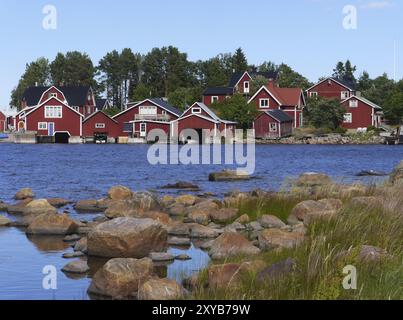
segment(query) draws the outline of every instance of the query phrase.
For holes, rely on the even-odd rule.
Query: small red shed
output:
[[[119,134],[119,125],[117,121],[113,119],[102,111],[99,110],[83,120],[83,137],[93,137],[97,135],[103,135],[108,138],[118,138]]]
[[[4,113],[0,111],[0,132],[2,132],[6,131],[7,127],[7,119]]]
[[[293,118],[283,111],[278,109],[274,109],[272,110],[268,110],[260,113],[254,121],[253,124],[253,128],[255,131],[255,137],[261,139],[275,139],[285,137],[292,135],[293,131]]]

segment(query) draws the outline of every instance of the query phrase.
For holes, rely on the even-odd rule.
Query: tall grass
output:
[[[294,271],[281,278],[269,280],[263,283],[256,281],[256,273],[244,274],[239,285],[221,289],[210,288],[202,286],[193,292],[192,298],[197,299],[309,299],[403,299],[403,191],[399,188],[383,188],[371,191],[373,195],[382,196],[383,201],[376,205],[371,205],[352,206],[347,199],[343,208],[337,217],[331,220],[317,220],[307,227],[307,240],[298,248],[264,252],[259,255],[249,259],[263,260],[267,266],[290,257],[294,259],[296,266]],[[277,202],[271,198],[270,201],[258,203],[245,202],[240,205],[240,210],[244,212],[252,210],[255,217],[265,213],[277,212],[278,216],[285,219],[294,202],[287,203]],[[359,258],[359,253],[363,245],[371,245],[385,249],[389,254],[382,259],[374,262],[366,262]],[[354,290],[345,290],[341,284],[345,275],[342,269],[347,265],[354,265],[357,269],[358,288]],[[241,262],[247,260],[244,256],[229,259],[224,262]],[[201,282],[207,281],[205,274]],[[221,265],[223,261],[213,262]]]

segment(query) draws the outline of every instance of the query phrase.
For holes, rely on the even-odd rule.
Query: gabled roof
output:
[[[117,121],[112,118],[107,114],[101,110],[99,110],[93,113],[83,120],[83,122],[85,122],[92,118],[94,116],[99,113],[103,114],[105,116],[116,123],[118,123]]]
[[[96,109],[101,110],[109,103],[109,100],[107,99],[102,98],[100,99],[96,99],[95,101],[95,105]]]
[[[254,71],[249,73],[252,78],[255,78],[259,76],[263,77],[267,79],[271,79],[275,80],[278,79],[279,73],[276,71],[270,71],[264,72]]]
[[[356,99],[361,101],[371,107],[377,110],[382,110],[382,107],[363,97],[359,97],[354,95],[342,101],[342,103],[343,103],[350,100],[351,99]]]
[[[265,90],[279,105],[284,106],[298,106],[302,95],[303,98],[303,93],[301,88],[286,88],[272,87],[262,86],[248,102],[249,103],[254,100],[259,93],[263,90]]]
[[[217,95],[233,95],[234,93],[234,88],[232,87],[208,87],[203,93],[204,96]]]
[[[265,111],[265,113],[281,123],[286,122],[292,122],[293,120],[293,118],[283,111],[279,109],[271,109],[273,110],[269,110]]]
[[[51,100],[56,100],[60,103],[74,112],[80,116],[84,118],[84,115],[77,111],[71,107],[66,103],[62,101],[56,97],[50,97],[50,98],[35,107],[33,107],[29,108],[29,111],[25,114],[25,118],[26,117],[30,114],[36,110],[40,108],[44,105]],[[26,109],[28,109],[27,107]]]
[[[184,117],[185,114],[190,110],[195,107],[198,107],[205,111],[214,122],[220,122],[228,124],[236,124],[236,122],[224,120],[220,119],[208,106],[201,102],[195,102],[194,104],[185,110],[181,116],[182,119],[193,115],[198,116],[203,118],[207,118],[205,116],[194,114]]]
[[[119,113],[112,117],[114,119],[119,116],[135,108],[148,101],[175,115],[179,117],[181,113],[178,109],[174,107],[168,102],[161,98],[149,98],[151,99],[146,99],[142,101],[135,104],[128,103],[127,106],[131,106],[125,110]]]
[[[352,83],[335,77],[330,77],[326,78],[307,89],[306,92],[314,88],[320,84],[326,81],[331,80],[339,84],[344,87],[350,91],[354,91],[355,89],[355,84]]]
[[[90,86],[55,86],[54,87],[63,93],[67,101],[70,106],[81,106],[86,104],[88,93],[91,88]],[[41,86],[39,87],[28,87],[25,91],[22,99],[26,102],[27,106],[36,106],[39,102],[44,92],[48,90],[54,86],[47,86],[48,87]]]

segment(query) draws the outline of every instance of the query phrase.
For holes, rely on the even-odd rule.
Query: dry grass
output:
[[[296,269],[285,277],[262,283],[256,282],[256,274],[247,274],[239,286],[220,290],[203,287],[193,292],[193,299],[222,299],[226,300],[237,299],[378,299],[403,299],[403,189],[398,187],[369,188],[368,193],[383,198],[378,205],[351,205],[348,197],[344,197],[344,206],[337,218],[325,221],[317,221],[310,225],[307,232],[308,238],[299,248],[283,250],[279,252],[273,251],[265,252],[253,258],[265,261],[268,266],[292,256],[296,263]],[[290,201],[283,202],[278,199],[258,200],[254,205],[250,202],[243,203],[239,206],[242,212],[254,211],[251,217],[258,217],[261,213],[276,212],[284,220],[294,203]],[[388,253],[388,257],[376,262],[364,262],[357,257],[363,245],[371,245],[385,249]],[[354,265],[358,272],[358,290],[346,290],[341,286],[344,277],[343,268],[347,265]],[[227,262],[235,262],[246,261],[245,257],[231,258]],[[201,276],[202,283],[206,281],[206,271]]]

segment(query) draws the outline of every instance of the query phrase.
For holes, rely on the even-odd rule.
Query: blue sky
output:
[[[138,52],[145,53],[155,46],[173,45],[188,53],[191,60],[206,59],[222,52],[232,52],[238,47],[242,47],[247,55],[250,63],[258,64],[268,59],[278,63],[285,62],[314,82],[321,76],[329,75],[337,61],[349,58],[358,67],[358,71],[367,70],[372,77],[387,72],[392,78],[394,73],[394,41],[397,45],[397,78],[403,78],[403,1],[397,0],[248,0],[142,0],[48,0],[44,1],[0,0],[0,38],[2,42],[0,53],[0,109],[6,107],[9,102],[10,92],[17,83],[26,63],[42,56],[53,59],[59,51],[79,50],[88,53],[96,64],[107,51],[129,47]],[[342,10],[345,5],[354,5],[358,11],[358,26],[356,30],[345,30],[342,25],[344,17]],[[46,30],[41,26],[44,15],[41,11],[45,5],[54,5],[57,10],[57,30]]]

